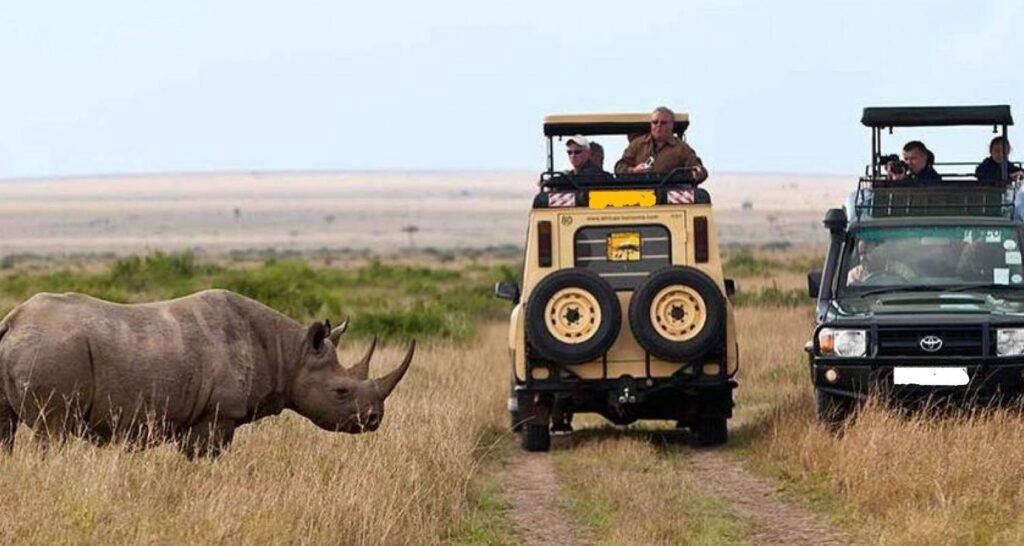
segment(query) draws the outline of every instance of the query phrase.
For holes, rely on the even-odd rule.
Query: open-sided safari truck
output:
[[[548,162],[529,216],[522,289],[511,283],[498,283],[495,295],[513,301],[509,338],[512,369],[509,407],[513,426],[521,432],[523,448],[534,452],[550,449],[550,431],[570,431],[573,413],[594,412],[623,426],[639,419],[675,420],[680,427],[691,427],[703,444],[723,444],[727,439],[726,419],[731,417],[733,377],[738,366],[736,335],[726,281],[723,277],[709,193],[693,184],[691,173],[684,169],[659,175],[574,175],[554,171],[554,139],[571,135],[630,135],[649,131],[648,114],[548,116],[543,131],[548,140]],[[688,125],[688,115],[676,114],[675,132],[682,136]]]
[[[809,294],[817,299],[816,324],[812,340],[806,344],[819,419],[834,426],[842,422],[858,402],[874,391],[886,395],[893,401],[930,400],[938,397],[963,402],[1007,399],[1024,391],[1024,228],[1020,184],[1008,180],[1008,164],[1003,163],[1001,180],[978,180],[973,173],[977,163],[935,163],[943,180],[924,183],[890,180],[883,169],[882,132],[893,127],[990,126],[1005,137],[1012,120],[1009,106],[980,107],[866,108],[862,122],[872,130],[872,159],[845,209],[829,209],[824,222],[831,236],[823,271],[809,274]]]

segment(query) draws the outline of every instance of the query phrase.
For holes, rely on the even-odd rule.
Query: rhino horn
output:
[[[348,317],[341,324],[330,331],[329,338],[334,346],[337,347],[340,340],[341,335],[347,330],[349,323]]]
[[[411,362],[415,349],[415,339],[409,345],[405,356],[400,366],[384,377],[373,380],[377,386],[377,390],[380,394],[382,399],[386,398],[395,388],[406,372]]]
[[[365,380],[369,378],[369,369],[370,361],[376,346],[378,340],[376,336],[374,336],[368,349],[363,358],[349,369],[349,374],[356,379]]]

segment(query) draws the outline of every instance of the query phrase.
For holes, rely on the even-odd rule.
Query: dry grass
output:
[[[423,346],[408,377],[390,401],[382,430],[360,437],[326,434],[294,414],[243,427],[232,450],[219,460],[189,463],[168,446],[137,454],[74,442],[61,449],[43,454],[23,430],[14,456],[0,459],[0,543],[315,543],[384,544],[472,542],[507,542],[511,536],[497,476],[501,466],[492,461],[479,470],[489,445],[506,450],[504,404],[507,373],[504,323],[487,328],[473,346],[434,343]],[[953,416],[918,415],[906,417],[877,406],[869,407],[838,437],[816,424],[804,345],[812,329],[811,299],[802,307],[749,306],[737,309],[742,364],[731,448],[759,471],[779,479],[789,494],[848,524],[864,542],[890,544],[1024,543],[1024,419],[1017,412],[999,411]],[[667,439],[652,425],[610,430],[593,427],[601,420],[582,415],[573,445],[554,453],[563,503],[605,543],[736,543],[750,538],[748,524],[729,514],[727,506],[692,477],[688,439]],[[804,275],[791,265],[736,274],[741,290],[775,285],[786,290],[804,289]],[[807,258],[791,254],[756,254],[782,264]],[[379,362],[397,363],[398,347],[379,356]]]
[[[326,433],[293,413],[242,428],[231,451],[218,460],[189,463],[169,445],[141,453],[129,453],[117,447],[97,448],[78,440],[44,454],[23,428],[14,456],[0,458],[0,542],[5,544],[100,543],[376,544],[445,543],[458,536],[474,515],[470,481],[489,445],[494,442],[505,420],[502,403],[505,388],[504,329],[488,328],[477,345],[467,348],[444,343],[426,344],[418,354],[410,373],[389,401],[384,423],[379,432],[358,436]],[[400,348],[389,348],[374,358],[378,366],[398,363]]]
[[[724,502],[703,489],[692,473],[688,459],[692,451],[685,444],[693,439],[674,431],[634,427],[629,429],[598,428],[576,432],[572,447],[556,453],[556,471],[564,481],[563,500],[582,523],[596,531],[598,544],[743,544],[749,533],[749,526],[734,516]]]

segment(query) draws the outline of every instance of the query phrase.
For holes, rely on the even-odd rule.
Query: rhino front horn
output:
[[[413,340],[408,347],[406,354],[400,366],[384,377],[373,380],[377,386],[377,390],[381,395],[382,399],[387,397],[393,390],[404,376],[411,362],[415,349],[416,342]]]

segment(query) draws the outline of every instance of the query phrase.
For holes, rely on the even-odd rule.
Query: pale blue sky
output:
[[[869,133],[858,122],[866,105],[1010,103],[1024,122],[1024,4],[1021,0],[941,1],[824,0],[810,1],[699,0],[656,2],[474,2],[446,0],[419,3],[211,1],[144,2],[5,2],[0,9],[0,178],[101,173],[287,169],[541,169],[544,151],[540,122],[546,113],[646,111],[661,103],[692,114],[690,141],[713,171],[760,171],[857,174],[867,158]],[[991,132],[981,129],[931,143],[941,159],[981,159]]]

